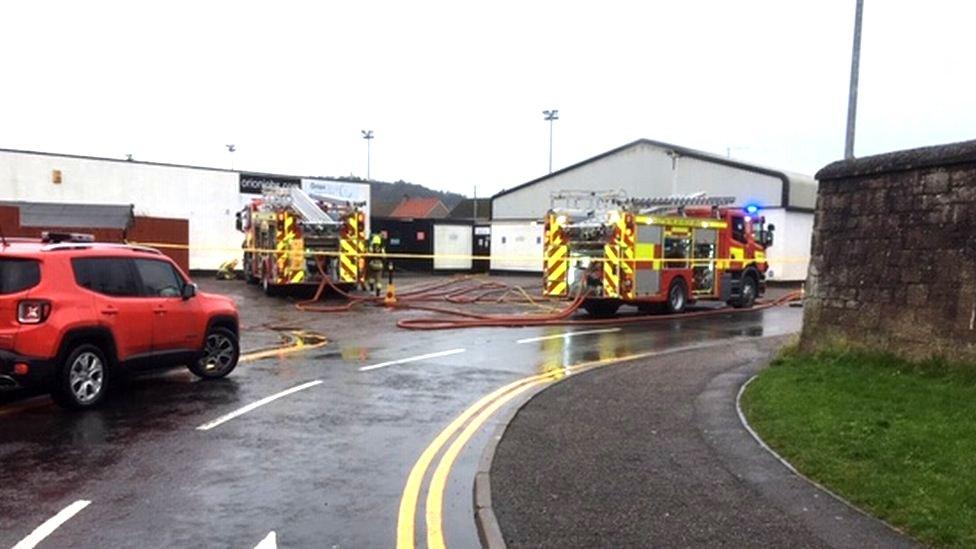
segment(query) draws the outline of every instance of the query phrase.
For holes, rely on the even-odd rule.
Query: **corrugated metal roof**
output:
[[[782,181],[782,206],[793,209],[812,210],[815,202],[816,186],[815,180],[808,176],[796,174],[727,158],[710,153],[681,146],[648,139],[639,139],[632,142],[535,179],[501,191],[491,197],[494,199],[602,159],[641,145],[645,145],[674,152],[681,155],[716,164],[775,177]],[[790,187],[795,185],[800,187],[796,192]]]
[[[93,228],[116,229],[125,229],[131,226],[134,214],[132,205],[88,204],[77,204],[9,201],[0,201],[0,205],[15,207],[19,209],[21,226],[26,227]]]

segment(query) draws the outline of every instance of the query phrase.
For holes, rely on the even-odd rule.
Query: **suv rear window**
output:
[[[9,294],[20,292],[35,286],[40,283],[40,271],[39,262],[35,260],[23,259],[0,259],[0,295]]]
[[[71,260],[75,278],[78,285],[93,291],[110,296],[125,297],[134,297],[140,294],[136,277],[129,260],[122,258],[76,258]]]

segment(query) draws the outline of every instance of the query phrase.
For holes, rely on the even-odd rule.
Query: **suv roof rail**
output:
[[[157,249],[144,246],[125,244],[108,243],[86,242],[61,242],[63,243],[49,244],[42,248],[43,251],[53,251],[74,250],[98,248],[103,249],[126,249],[130,250],[156,254],[157,255],[164,255]]]

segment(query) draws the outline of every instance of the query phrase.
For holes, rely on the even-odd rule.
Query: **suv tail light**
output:
[[[18,321],[22,324],[38,324],[45,321],[49,316],[51,309],[51,302],[44,300],[23,300],[18,303],[17,314]]]

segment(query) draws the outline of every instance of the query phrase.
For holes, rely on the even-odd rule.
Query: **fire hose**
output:
[[[756,311],[783,305],[800,297],[802,292],[796,291],[767,302],[760,303],[751,308],[739,308],[727,307],[672,314],[629,316],[609,318],[570,318],[583,304],[587,296],[581,290],[566,307],[543,314],[483,314],[427,304],[431,302],[445,302],[463,304],[492,302],[499,303],[514,290],[523,296],[515,301],[543,307],[523,289],[498,282],[483,282],[458,288],[459,284],[470,281],[473,277],[456,277],[444,282],[426,286],[400,293],[395,303],[386,303],[382,296],[366,296],[354,295],[344,290],[328,277],[320,264],[319,269],[322,279],[312,299],[296,303],[296,308],[309,312],[346,312],[358,305],[368,304],[403,310],[418,310],[436,313],[441,316],[401,319],[396,322],[397,327],[412,330],[434,330],[487,327],[569,326],[574,325],[618,325],[704,317]],[[344,305],[324,306],[317,303],[325,291],[330,288],[348,300]],[[501,297],[489,300],[488,296],[502,292]]]
[[[539,299],[532,298],[522,287],[491,281],[477,281],[473,276],[458,276],[446,281],[400,292],[395,299],[402,309],[407,303],[430,302],[448,302],[458,304],[487,303],[527,303],[540,308],[549,310],[553,308],[541,304]],[[359,305],[370,304],[389,307],[383,296],[361,295],[351,294],[333,281],[324,271],[320,261],[318,267],[321,280],[312,298],[296,303],[296,308],[303,311],[333,313],[346,312]],[[328,288],[348,300],[345,304],[332,306],[322,305],[318,303]],[[510,297],[513,292],[519,295],[515,297]]]
[[[437,312],[447,316],[438,317],[403,319],[398,320],[396,325],[401,328],[413,330],[432,330],[486,327],[508,327],[598,325],[619,325],[723,315],[761,310],[783,305],[800,297],[801,292],[795,291],[771,301],[762,303],[750,308],[739,308],[727,307],[673,314],[633,316],[609,318],[569,318],[582,304],[585,298],[579,295],[568,307],[552,315],[480,315],[436,307],[407,307]]]

